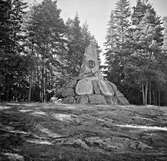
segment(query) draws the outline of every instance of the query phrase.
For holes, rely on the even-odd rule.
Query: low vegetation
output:
[[[50,104],[42,104],[38,103],[26,104],[11,104],[0,105],[0,160],[5,161],[47,161],[112,161],[167,161],[167,139],[166,141],[167,134],[167,107],[147,106],[136,106],[132,105],[126,106],[110,106],[106,105],[104,106],[100,105],[96,106],[76,105]]]

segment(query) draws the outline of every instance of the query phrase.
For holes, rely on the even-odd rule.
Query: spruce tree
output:
[[[91,40],[95,38],[89,33],[88,27],[85,23],[81,28],[79,17],[76,15],[74,19],[68,19],[66,24],[67,28],[67,33],[68,47],[68,51],[66,57],[66,62],[67,62],[66,66],[67,72],[68,73],[70,77],[78,76],[80,71],[80,70],[83,60],[84,53],[86,48],[90,43]]]
[[[161,22],[160,17],[157,16],[155,11],[153,7],[149,4],[147,4],[146,9],[147,7],[145,14],[141,20],[136,26],[136,28],[133,33],[133,39],[135,40],[134,44],[133,53],[130,58],[125,69],[126,69],[126,73],[127,79],[129,76],[129,82],[134,82],[134,84],[139,85],[138,89],[141,89],[143,104],[152,103],[158,104],[156,103],[158,102],[154,100],[158,99],[153,98],[154,93],[158,91],[158,96],[159,94],[159,89],[161,84],[165,82],[165,78],[160,66],[160,62],[162,55],[161,48],[163,39]],[[139,16],[135,15],[137,16],[135,17],[141,17]]]
[[[115,38],[116,34],[117,34],[116,30],[115,21],[114,12],[112,11],[110,16],[110,20],[108,24],[108,28],[107,33],[105,45],[106,47],[106,52],[107,50],[106,54],[105,52],[106,62],[108,65],[112,63],[112,52],[111,54],[112,51],[110,50],[114,49],[115,45],[116,47],[116,42],[117,42]]]
[[[81,29],[81,30],[83,37],[83,44],[84,48],[88,47],[89,43],[90,45],[90,41],[91,41],[95,42],[97,51],[98,58],[99,64],[100,66],[101,62],[100,55],[101,51],[100,47],[95,37],[90,33],[87,23],[85,23],[85,25],[84,23]]]
[[[118,45],[122,46],[127,40],[128,33],[128,29],[130,25],[130,21],[129,20],[131,12],[130,13],[130,8],[129,1],[127,0],[119,0],[116,4],[116,9],[114,10],[115,14],[115,18],[117,30],[117,33]]]
[[[107,61],[106,62],[108,70],[107,71],[107,79],[117,84],[121,91],[122,90],[124,79],[124,67],[126,63],[128,56],[129,55],[130,55],[130,30],[129,31],[130,24],[130,20],[129,22],[130,16],[130,11],[129,2],[126,0],[119,0],[116,4],[116,8],[111,14],[108,30],[106,38],[106,44],[105,42],[106,48],[106,53],[105,53]]]
[[[0,100],[5,100],[6,80],[5,74],[6,70],[5,69],[6,67],[5,58],[6,53],[7,55],[8,43],[10,39],[9,30],[10,32],[9,23],[9,17],[10,19],[9,11],[11,11],[11,2],[9,1],[0,1],[0,36],[1,34],[0,39],[0,92]]]
[[[33,6],[30,12],[30,17],[28,23],[28,27],[27,25],[29,39],[28,40],[28,50],[30,54],[34,59],[35,63],[33,74],[35,78],[34,79],[34,87],[36,84],[39,88],[40,101],[46,101],[47,97],[48,91],[55,87],[55,83],[56,83],[59,76],[62,71],[63,64],[62,59],[64,53],[66,49],[66,42],[65,38],[66,28],[63,20],[60,16],[60,14],[61,10],[57,8],[57,3],[56,1],[48,0],[44,0],[43,2],[35,6]]]
[[[24,40],[23,41],[23,36],[24,32],[22,29],[24,10],[26,7],[26,3],[24,3],[19,0],[14,0],[12,1],[1,1],[0,5],[1,5],[3,13],[3,14],[0,21],[1,25],[0,31],[2,34],[1,40],[0,41],[1,45],[0,47],[2,52],[1,61],[0,75],[3,75],[3,86],[1,90],[3,94],[3,99],[7,101],[12,100],[25,99],[26,95],[25,92],[20,92],[26,89],[26,81],[27,67],[27,63],[25,59],[23,47],[22,45]]]
[[[134,25],[138,25],[140,23],[146,12],[147,7],[148,8],[146,3],[144,1],[140,0],[138,0],[136,6],[133,7],[133,11],[132,15],[131,19],[132,17],[132,24]]]
[[[75,16],[74,20],[70,19],[68,19],[66,25],[67,25],[68,33],[67,31],[68,47],[68,54],[66,58],[67,58],[67,69],[71,76],[77,76],[79,73],[82,62],[82,58],[84,53],[84,48],[82,44],[83,44],[83,37],[81,29],[79,17],[77,16]]]
[[[11,11],[11,1],[0,1],[0,36],[1,34],[0,39],[0,48],[1,52],[3,50],[4,52],[7,51],[8,46],[7,46],[10,40],[9,31],[10,33],[10,16],[9,12]]]
[[[164,33],[163,44],[163,50],[167,51],[167,17],[164,17],[163,20]]]

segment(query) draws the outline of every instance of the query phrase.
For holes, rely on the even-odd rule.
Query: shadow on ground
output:
[[[131,105],[127,106],[116,106],[100,105],[96,106],[76,105],[50,104],[42,104],[38,103],[26,104],[21,104],[9,103],[0,105],[0,161],[112,161],[167,161],[167,107],[145,106],[135,106]]]

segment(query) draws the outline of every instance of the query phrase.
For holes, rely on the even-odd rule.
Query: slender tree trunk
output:
[[[44,83],[43,78],[44,78],[43,73],[43,64],[41,65],[41,69],[40,82],[40,99],[42,103],[43,101],[43,81]]]
[[[42,79],[41,86],[41,92],[42,96],[41,97],[41,101],[44,102],[44,66],[42,66],[42,76],[41,81]]]
[[[32,91],[32,71],[29,78],[29,85],[30,83],[29,87],[28,100],[28,102],[31,102],[31,97],[32,93],[31,95]]]
[[[148,102],[148,82],[142,82],[142,93],[143,99],[143,103],[145,106]]]
[[[156,90],[155,95],[155,105],[158,105],[157,92]]]
[[[160,89],[158,87],[158,106],[160,106],[161,102]]]
[[[157,91],[155,91],[155,105],[158,105],[157,95]]]
[[[155,97],[155,93],[154,89],[152,93],[153,95],[153,103],[155,106],[156,102]]]
[[[152,102],[152,94],[151,85],[151,81],[149,84],[149,103],[151,106]]]
[[[143,100],[145,100],[144,87],[144,83],[142,81],[142,96],[143,104],[146,102]]]
[[[43,102],[46,102],[46,77],[45,64],[44,65],[44,69],[43,73],[44,71],[44,75],[43,78],[44,76],[43,81]]]
[[[146,82],[145,89],[145,103],[147,106],[148,102],[148,82]]]
[[[5,96],[6,98],[5,97],[6,101],[9,101],[9,89],[8,84],[5,89],[6,90],[5,92]]]

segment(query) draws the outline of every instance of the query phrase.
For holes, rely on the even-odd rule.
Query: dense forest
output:
[[[78,14],[73,18],[69,18],[66,22],[60,17],[61,10],[57,5],[57,1],[49,0],[43,0],[43,2],[30,6],[21,0],[1,0],[0,3],[0,101],[34,101],[47,102],[62,86],[66,82],[72,77],[77,76],[80,70],[85,49],[89,44],[91,40],[96,41],[98,54],[100,55],[101,51],[98,43],[95,38],[90,32],[87,23],[81,25]],[[102,66],[105,78],[116,84],[118,88],[128,99],[130,103],[135,104],[167,105],[167,76],[167,18],[158,16],[152,5],[146,0],[137,0],[136,5],[131,9],[128,0],[118,0],[114,9],[111,13],[110,19],[106,33],[105,51],[104,52],[106,59],[105,65]]]
[[[167,19],[159,17],[156,12],[152,5],[146,0],[138,0],[135,6],[131,9],[127,0],[121,0],[116,3],[116,8],[111,13],[105,44],[106,48],[106,52],[105,53],[107,62],[107,79],[115,83],[119,88],[127,97],[130,102],[134,104],[146,104],[163,105],[167,104],[167,86],[166,82],[167,78],[166,76],[167,72],[166,60],[167,42]]]

